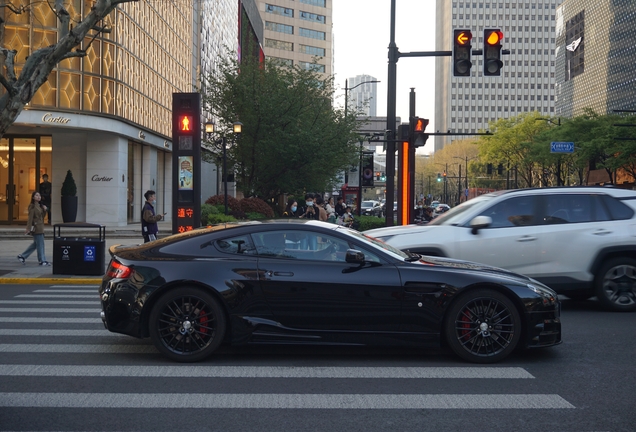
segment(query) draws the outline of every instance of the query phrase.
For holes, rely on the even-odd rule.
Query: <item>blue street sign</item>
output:
[[[574,151],[574,142],[551,142],[551,153],[573,153]]]

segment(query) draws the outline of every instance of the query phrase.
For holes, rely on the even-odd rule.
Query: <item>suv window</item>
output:
[[[489,228],[500,228],[520,226],[527,226],[536,225],[535,211],[536,205],[536,196],[520,196],[518,197],[508,198],[493,205],[480,214],[482,216],[488,216],[492,218],[492,223]]]
[[[577,223],[594,221],[592,196],[584,194],[553,194],[545,196],[545,210],[541,218],[547,224]]]
[[[633,217],[634,213],[633,209],[628,206],[615,198],[607,195],[601,195],[603,201],[608,208],[612,219],[617,220],[631,219]]]

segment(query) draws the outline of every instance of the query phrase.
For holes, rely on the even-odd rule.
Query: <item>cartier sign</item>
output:
[[[66,124],[70,122],[71,120],[72,119],[60,116],[55,116],[51,113],[47,113],[42,116],[42,121],[46,123],[51,123]]]
[[[100,182],[110,182],[113,178],[105,176],[100,176],[96,174],[91,177],[91,181]]]

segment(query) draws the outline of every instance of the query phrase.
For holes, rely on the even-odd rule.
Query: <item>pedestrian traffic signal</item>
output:
[[[470,30],[465,29],[453,30],[453,74],[455,77],[462,76],[470,76],[470,70],[472,65],[471,60],[471,53],[472,48],[471,44],[472,34]]]
[[[362,165],[362,186],[367,187],[374,187],[374,180],[373,176],[374,172],[373,168],[374,166],[374,159],[372,153],[363,153],[362,158],[363,158]]]
[[[416,148],[424,146],[428,138],[428,134],[423,133],[430,121],[427,119],[416,117],[410,117],[410,131],[409,136],[410,140],[410,144]]]
[[[498,29],[484,29],[483,52],[484,59],[483,68],[483,72],[484,76],[500,76],[500,72],[503,65],[501,60],[501,56],[503,33]]]
[[[441,182],[442,178],[441,180],[441,173],[437,173],[437,182]]]

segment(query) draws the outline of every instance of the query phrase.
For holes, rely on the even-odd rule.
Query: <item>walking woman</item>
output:
[[[28,220],[26,234],[33,235],[33,241],[22,254],[18,255],[17,259],[24,265],[27,258],[32,254],[34,250],[37,250],[37,255],[40,266],[48,266],[52,265],[46,260],[45,254],[44,231],[44,215],[47,214],[47,206],[40,204],[41,198],[40,192],[32,192],[32,197],[31,202],[28,208]]]

